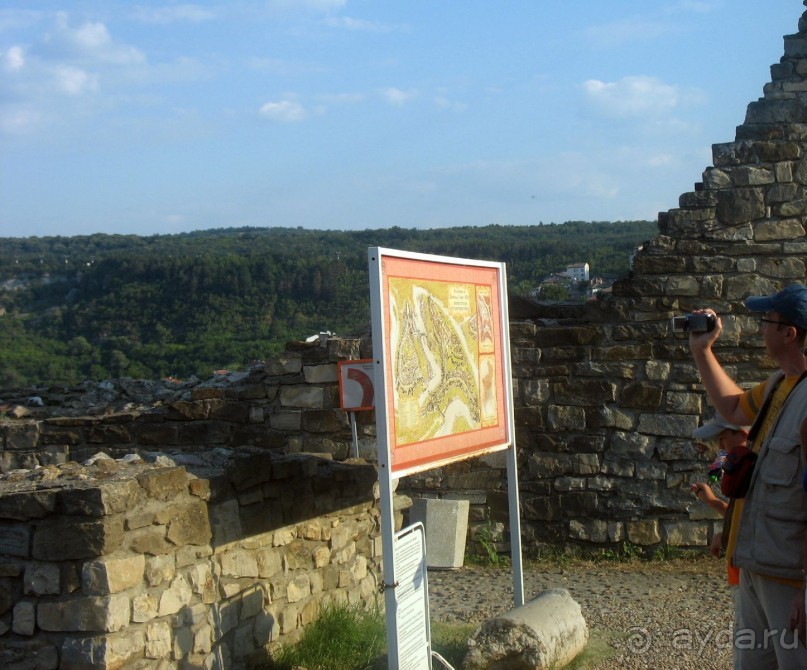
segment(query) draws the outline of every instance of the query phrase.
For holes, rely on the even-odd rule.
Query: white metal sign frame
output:
[[[515,606],[523,605],[524,601],[517,467],[505,267],[503,263],[463,259],[372,247],[368,251],[373,352],[375,367],[376,428],[378,448],[384,587],[386,607],[389,669],[399,668],[395,590],[398,584],[395,556],[396,543],[393,504],[393,481],[405,475],[494,451],[506,450],[511,548]],[[443,285],[442,292],[461,301],[472,292],[467,287],[483,287],[473,290],[477,298],[476,315],[487,307],[490,344],[496,357],[491,369],[495,385],[496,421],[487,426],[461,431],[461,435],[424,440],[413,445],[401,439],[397,431],[393,376],[395,355],[403,352],[393,350],[402,341],[393,339],[390,326],[392,322],[390,292],[395,278],[414,286],[421,282],[427,287]],[[422,668],[431,668],[430,659]],[[477,333],[482,328],[477,320]]]

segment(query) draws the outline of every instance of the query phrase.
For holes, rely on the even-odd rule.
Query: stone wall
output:
[[[339,410],[336,359],[358,356],[360,341],[333,340],[321,343],[293,345],[290,350],[246,372],[220,375],[203,382],[152,382],[124,379],[70,388],[19,389],[0,393],[4,418],[0,426],[0,665],[7,670],[62,668],[246,668],[260,662],[276,644],[294,641],[325,605],[336,602],[376,606],[380,581],[381,555],[376,466],[348,456],[352,441],[347,417]],[[407,500],[397,496],[395,504],[405,509]]]
[[[266,650],[283,641],[291,641],[330,603],[376,604],[381,555],[377,502],[373,494],[377,475],[373,465],[345,464],[303,454],[285,455],[250,448],[237,456],[217,454],[185,467],[146,464],[138,460],[97,459],[92,465],[50,466],[5,480],[0,502],[0,668],[28,670],[110,668],[246,668],[266,661]]]

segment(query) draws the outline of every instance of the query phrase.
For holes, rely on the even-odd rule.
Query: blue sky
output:
[[[100,232],[148,235],[237,226],[298,226],[321,229],[422,228],[491,224],[516,225],[583,220],[655,219],[657,213],[677,206],[679,194],[692,190],[711,160],[711,143],[732,141],[749,103],[759,97],[783,51],[783,35],[797,32],[802,0],[511,0],[282,0],[215,2],[0,2],[0,7],[0,236],[82,235]]]

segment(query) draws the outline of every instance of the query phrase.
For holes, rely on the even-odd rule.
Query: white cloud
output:
[[[0,107],[0,132],[9,135],[21,135],[34,131],[42,119],[42,115],[39,111],[28,108],[14,108]]]
[[[412,89],[406,91],[393,87],[389,87],[382,90],[381,93],[385,100],[390,104],[397,106],[402,106],[417,96],[417,91]]]
[[[443,96],[436,96],[434,99],[434,105],[440,109],[458,112],[463,112],[467,110],[468,106],[466,103],[451,100]]]
[[[309,114],[300,103],[292,100],[285,100],[277,102],[268,102],[261,106],[259,113],[263,117],[273,121],[284,123],[302,122]]]
[[[587,99],[599,110],[610,117],[621,118],[631,118],[651,115],[657,116],[679,105],[682,95],[676,86],[666,84],[653,77],[641,76],[627,76],[615,82],[604,82],[594,79],[585,81],[582,85],[582,89]]]
[[[25,56],[22,47],[18,46],[12,46],[3,56],[3,61],[6,70],[15,72],[21,70],[25,64]]]
[[[86,92],[96,91],[98,87],[98,79],[97,75],[89,73],[79,68],[71,66],[59,66],[54,71],[54,76],[58,90],[72,96],[76,96]]]
[[[123,65],[131,65],[144,63],[146,59],[142,52],[135,47],[113,40],[105,24],[98,22],[86,22],[77,27],[71,27],[68,13],[61,12],[57,14],[55,33],[45,33],[37,49],[45,57],[56,59],[79,59],[90,62]]]
[[[216,15],[214,11],[195,4],[183,4],[163,7],[157,7],[137,6],[133,8],[132,16],[135,20],[147,23],[163,25],[182,22],[197,23],[216,19]]]
[[[347,0],[268,0],[267,5],[269,8],[288,10],[289,9],[304,9],[325,12],[336,10],[345,6]]]
[[[400,28],[379,22],[353,18],[349,17],[331,17],[325,20],[327,25],[336,28],[342,28],[353,31],[369,32],[374,33],[385,33],[394,32]]]

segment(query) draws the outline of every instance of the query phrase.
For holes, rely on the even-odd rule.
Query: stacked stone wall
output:
[[[377,501],[373,494],[377,477],[373,465],[345,464],[317,457],[254,450],[229,459],[208,459],[205,467],[162,466],[103,458],[88,466],[71,465],[45,468],[7,482],[0,498],[0,666],[8,670],[147,668],[259,668],[275,645],[291,641],[330,604],[376,606],[381,554]]]

